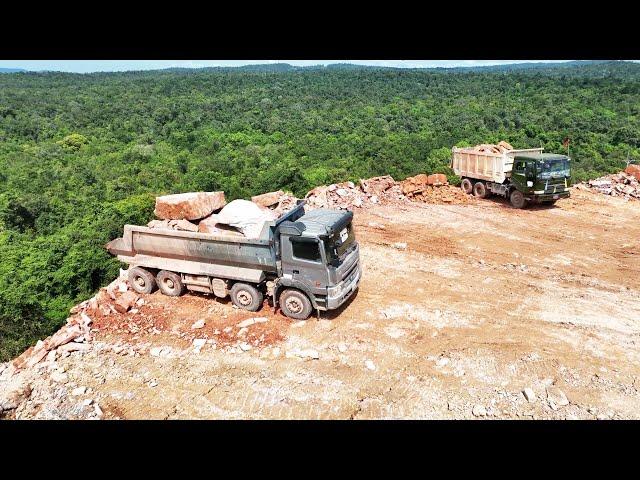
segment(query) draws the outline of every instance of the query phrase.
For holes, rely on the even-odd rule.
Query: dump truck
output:
[[[497,153],[470,148],[459,148],[453,147],[451,166],[456,175],[461,176],[461,189],[467,193],[482,198],[495,194],[509,199],[512,206],[519,209],[526,207],[528,203],[541,203],[554,204],[558,199],[570,197],[569,188],[571,184],[571,162],[569,157],[564,155],[544,153],[542,148],[518,150],[500,149],[502,153]]]
[[[223,234],[213,234],[125,225],[123,236],[108,243],[105,248],[123,262],[129,264],[128,279],[133,289],[140,293],[151,293],[157,288],[168,296],[180,296],[187,290],[202,292],[224,298],[230,295],[234,306],[250,311],[256,311],[261,308],[266,295],[273,307],[279,306],[284,314],[292,319],[303,320],[309,317],[315,308],[317,312],[336,309],[345,303],[358,288],[361,276],[358,244],[352,222],[353,212],[318,209],[305,213],[304,201],[300,201],[293,209],[277,219],[265,223],[258,238],[254,239]]]

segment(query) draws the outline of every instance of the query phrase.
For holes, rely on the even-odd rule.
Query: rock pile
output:
[[[640,165],[629,165],[624,171],[619,173],[605,176],[575,185],[577,189],[593,190],[599,193],[623,198],[627,200],[640,200]]]
[[[360,180],[358,185],[348,182],[317,187],[306,194],[307,208],[330,208],[351,210],[375,204],[397,204],[410,200],[432,203],[466,203],[474,200],[458,188],[448,185],[446,176],[442,174],[420,175],[408,178],[401,182],[397,182],[390,176],[375,177],[367,180]]]
[[[354,208],[360,208],[368,204],[372,205],[379,204],[396,203],[405,199],[398,183],[390,176],[373,177],[366,180],[360,180],[359,185],[356,185],[352,182],[344,182],[327,186],[323,186],[317,187],[308,192],[305,198],[307,201],[307,207],[311,209],[316,208],[328,208],[352,210]]]
[[[480,144],[467,149],[469,150],[473,150],[484,153],[490,153],[501,154],[505,152],[505,151],[509,151],[514,150],[514,147],[505,141],[501,141],[497,144]]]
[[[405,179],[401,184],[402,192],[408,196],[413,197],[434,186],[440,186],[448,184],[446,176],[442,174],[434,174],[432,175],[421,174]]]
[[[150,228],[207,233],[220,235],[243,236],[250,238],[256,238],[262,230],[263,223],[277,218],[296,206],[296,198],[280,190],[252,197],[252,201],[235,200],[226,205],[224,192],[194,192],[156,197],[155,215],[161,220],[152,220],[146,225]]]
[[[187,231],[198,231],[198,225],[195,224],[187,220],[182,219],[180,220],[152,220],[146,225],[151,228],[158,228],[178,230]]]
[[[251,197],[251,202],[244,200],[235,200],[227,205],[223,192],[195,192],[157,197],[155,213],[161,219],[148,222],[147,227],[224,235],[243,235],[249,238],[255,238],[261,232],[264,222],[276,219],[296,206],[298,198],[279,190]],[[307,211],[317,208],[340,209],[351,210],[369,205],[384,204],[397,204],[410,200],[432,203],[466,203],[470,198],[458,189],[449,186],[445,175],[441,174],[426,175],[421,174],[398,183],[389,175],[359,180],[358,185],[351,181],[316,187],[305,195]],[[494,148],[505,148],[506,142],[502,142]]]
[[[42,367],[55,365],[57,359],[66,357],[73,353],[84,354],[91,350],[93,338],[92,327],[93,321],[91,317],[97,309],[104,314],[132,312],[132,307],[139,301],[137,295],[128,289],[128,283],[121,277],[101,289],[96,296],[79,304],[72,308],[66,324],[51,336],[38,342],[12,361],[4,365],[0,372],[0,416],[6,415],[17,408],[31,397],[33,386],[42,376]],[[51,381],[66,383],[66,374],[54,371],[51,375]]]
[[[404,180],[401,185],[403,193],[411,200],[435,204],[453,204],[468,203],[474,201],[472,196],[467,195],[459,188],[449,185],[446,176],[442,174],[437,174],[429,175],[421,174],[414,177],[410,177]]]

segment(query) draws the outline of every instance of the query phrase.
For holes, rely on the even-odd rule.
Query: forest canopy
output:
[[[640,160],[640,65],[626,62],[592,63],[540,68],[441,71],[349,67],[216,69],[84,74],[48,73],[0,73],[0,360],[6,360],[63,324],[71,306],[86,298],[117,275],[120,264],[104,250],[104,243],[120,235],[124,223],[145,223],[152,218],[154,195],[197,190],[224,190],[230,200],[280,188],[302,195],[316,185],[388,174],[399,180],[418,173],[444,173],[454,179],[448,166],[452,147],[506,140],[517,148],[544,147],[547,152],[565,153],[563,138],[570,137],[574,182],[621,170],[628,158]]]

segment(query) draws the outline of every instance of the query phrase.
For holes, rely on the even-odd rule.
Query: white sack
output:
[[[236,228],[248,238],[258,238],[262,230],[264,223],[276,219],[278,216],[271,211],[260,207],[256,204],[250,201],[238,199],[229,203],[218,213],[217,220],[218,223],[229,225]]]

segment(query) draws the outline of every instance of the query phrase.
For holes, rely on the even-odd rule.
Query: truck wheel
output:
[[[473,187],[473,193],[476,197],[480,198],[484,198],[487,197],[488,192],[486,186],[484,182],[478,181]]]
[[[466,178],[462,180],[461,184],[461,188],[465,194],[471,194],[473,190],[473,185],[471,181],[467,178]]]
[[[146,294],[152,293],[157,288],[156,279],[152,273],[140,267],[135,267],[128,270],[128,279],[129,283],[134,290],[139,293]]]
[[[526,199],[524,197],[523,193],[517,190],[515,190],[511,193],[510,198],[510,202],[511,204],[514,208],[521,209],[525,207],[527,203]]]
[[[181,296],[184,292],[184,286],[181,279],[180,275],[166,270],[161,270],[156,277],[158,286],[161,292],[166,295],[171,296]]]
[[[312,314],[312,305],[308,297],[300,291],[292,289],[287,289],[281,294],[279,303],[283,312],[287,317],[298,320],[305,320]]]
[[[231,299],[234,305],[245,310],[251,311],[253,312],[259,309],[263,302],[263,294],[252,285],[241,283],[235,283],[230,290]]]

